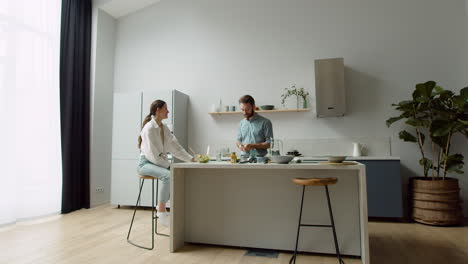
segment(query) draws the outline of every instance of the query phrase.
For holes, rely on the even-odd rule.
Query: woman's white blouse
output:
[[[192,157],[179,143],[176,138],[165,124],[160,128],[156,121],[152,119],[142,128],[140,135],[142,139],[140,150],[142,155],[151,162],[159,166],[166,168],[170,167],[170,162],[168,161],[166,153],[170,153],[179,159],[187,162],[191,161]],[[164,145],[161,139],[160,133],[160,129],[165,129],[164,130]]]

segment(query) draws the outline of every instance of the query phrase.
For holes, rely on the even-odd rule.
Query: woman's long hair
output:
[[[143,121],[142,128],[151,120],[152,116],[156,115],[157,108],[158,109],[164,107],[165,104],[166,106],[166,102],[162,100],[157,100],[153,102],[150,107],[150,113],[145,117]],[[140,135],[138,138],[138,148],[141,148],[142,139]]]

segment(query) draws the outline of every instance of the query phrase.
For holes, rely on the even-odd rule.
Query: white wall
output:
[[[465,1],[459,0],[442,1],[436,0],[314,0],[259,0],[255,1],[243,0],[173,0],[161,2],[144,10],[117,20],[114,91],[178,89],[190,95],[189,134],[189,145],[199,151],[215,140],[234,140],[240,116],[212,117],[206,113],[220,97],[224,103],[234,105],[242,94],[252,94],[259,104],[279,105],[282,89],[294,83],[305,88],[314,94],[314,59],[332,57],[344,57],[346,68],[346,82],[348,102],[348,114],[342,118],[315,118],[315,113],[270,115],[274,128],[275,137],[287,139],[358,137],[392,137],[392,155],[401,156],[404,177],[422,174],[417,161],[420,157],[417,146],[398,141],[399,126],[386,128],[385,120],[394,114],[390,105],[409,97],[416,83],[434,79],[448,89],[460,89],[463,73],[464,34],[468,28],[465,22]],[[468,182],[463,181],[463,200],[468,204]],[[457,139],[461,150],[468,156],[466,140]],[[312,95],[312,108],[316,104]],[[465,216],[468,211],[465,205]]]
[[[111,161],[112,139],[111,135],[112,125],[113,92],[114,80],[114,58],[115,42],[116,20],[106,13],[98,8],[94,7],[93,12],[92,46],[92,109],[91,134],[90,195],[91,206],[110,202]],[[96,188],[104,188],[104,192],[96,192]]]

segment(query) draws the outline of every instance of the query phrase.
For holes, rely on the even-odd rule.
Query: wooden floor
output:
[[[0,229],[0,263],[100,263],[155,263],[162,264],[171,263],[212,264],[216,263],[229,264],[245,263],[254,264],[287,264],[291,254],[287,252],[281,252],[278,258],[244,256],[245,249],[202,246],[189,244],[179,253],[169,253],[169,237],[156,236],[156,249],[151,251],[137,248],[126,243],[126,236],[132,212],[129,208],[119,209],[109,205],[106,205],[87,210],[82,210],[65,215],[52,217]],[[462,264],[468,263],[468,227],[435,227],[412,223],[395,223],[371,222],[369,225],[371,264],[391,264],[414,263],[435,264],[439,263]],[[150,243],[150,210],[138,210],[134,234],[137,242]],[[296,263],[315,263],[319,264],[338,263],[335,257],[321,255],[301,255]],[[352,264],[362,263],[359,259],[347,259],[345,263]],[[161,233],[169,231],[161,227]]]

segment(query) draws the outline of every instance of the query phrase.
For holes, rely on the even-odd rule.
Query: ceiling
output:
[[[117,19],[144,8],[154,4],[161,1],[159,0],[93,0],[93,5],[103,10],[112,16]]]

